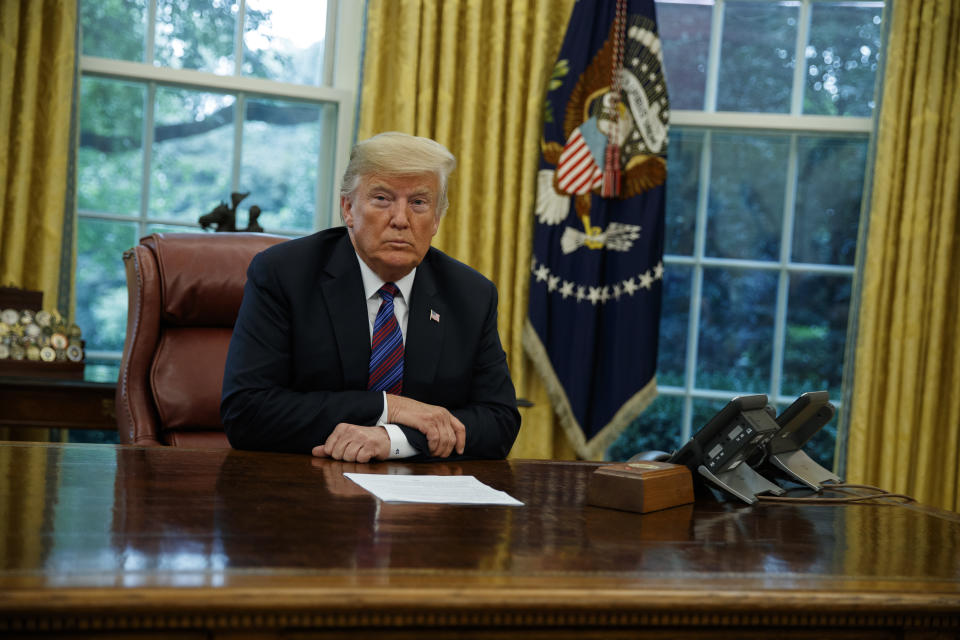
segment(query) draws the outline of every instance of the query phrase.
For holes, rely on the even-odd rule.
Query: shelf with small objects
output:
[[[25,290],[12,287],[0,287],[0,376],[8,376],[83,380],[85,353],[81,329],[58,312],[43,309],[42,292]]]

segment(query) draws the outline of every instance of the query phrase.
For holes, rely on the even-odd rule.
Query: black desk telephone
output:
[[[835,408],[829,403],[827,391],[806,392],[778,416],[762,394],[735,397],[681,448],[669,457],[668,462],[684,465],[716,487],[750,504],[757,501],[757,495],[765,493],[782,495],[785,491],[758,472],[773,468],[818,492],[823,483],[829,481],[839,482],[839,478],[813,461],[800,448],[834,416]]]

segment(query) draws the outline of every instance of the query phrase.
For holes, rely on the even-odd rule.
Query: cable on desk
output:
[[[867,503],[882,505],[914,503],[915,499],[908,495],[899,493],[892,493],[880,488],[869,485],[857,484],[835,483],[837,484],[824,484],[821,488],[825,491],[835,491],[839,493],[848,493],[843,497],[788,497],[759,495],[759,500],[766,502],[804,504],[813,505]],[[867,494],[852,493],[856,489],[871,491]],[[897,502],[884,502],[888,500],[894,500]]]

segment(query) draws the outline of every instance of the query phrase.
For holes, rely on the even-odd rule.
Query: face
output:
[[[422,261],[439,226],[438,204],[439,194],[439,179],[434,173],[411,176],[385,176],[377,174],[362,177],[358,186],[351,196],[341,198],[342,215],[357,253],[372,270],[386,282],[395,282],[408,273]]]

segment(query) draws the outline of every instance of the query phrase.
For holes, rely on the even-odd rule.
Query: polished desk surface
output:
[[[585,506],[586,487],[597,463],[537,461],[351,464],[294,455],[95,445],[0,443],[0,630],[149,627],[149,620],[171,627],[239,628],[263,626],[542,625],[546,626],[699,625],[845,626],[933,628],[960,636],[960,517],[914,505],[753,505],[702,499],[691,505],[643,515]],[[342,475],[348,472],[470,475],[525,502],[524,507],[391,504],[381,503]]]

